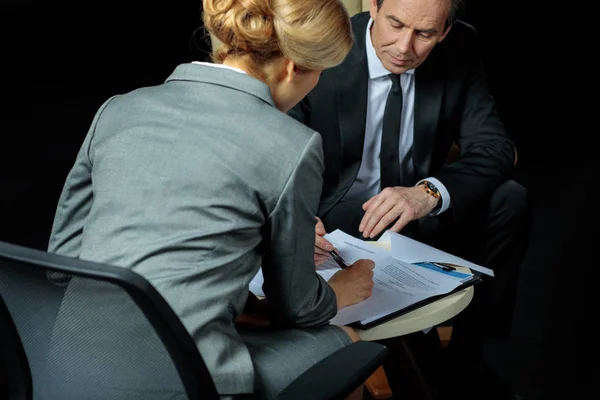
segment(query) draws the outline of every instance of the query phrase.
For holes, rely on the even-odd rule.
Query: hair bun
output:
[[[299,69],[310,71],[323,70],[340,64],[346,57],[352,46],[353,40],[352,29],[349,15],[341,0],[204,0],[203,16],[205,29],[212,34],[218,44],[212,50],[212,60],[216,63],[222,63],[226,60],[235,60],[250,75],[264,81],[268,79],[266,64],[281,57],[294,62]]]
[[[216,37],[225,47],[221,52],[225,54],[229,52],[249,52],[263,54],[268,54],[279,51],[276,34],[273,22],[274,16],[268,0],[204,0],[204,22],[206,29]]]

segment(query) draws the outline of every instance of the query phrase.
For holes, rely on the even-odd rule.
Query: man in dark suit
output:
[[[528,211],[525,188],[508,178],[517,159],[515,146],[506,133],[486,84],[478,52],[476,34],[474,28],[456,19],[461,0],[371,0],[370,11],[352,17],[355,42],[352,51],[342,64],[323,73],[317,87],[289,113],[322,135],[325,158],[324,184],[318,214],[315,260],[318,264],[328,257],[332,245],[321,236],[337,228],[363,238],[376,238],[388,228],[494,269],[495,276],[476,289],[477,293],[469,308],[461,316],[472,323],[456,323],[453,338],[454,345],[459,345],[463,359],[479,360],[484,336],[507,333],[513,306],[516,276],[526,242]],[[448,155],[454,144],[460,151],[456,159],[449,163]],[[473,357],[465,357],[468,349]]]

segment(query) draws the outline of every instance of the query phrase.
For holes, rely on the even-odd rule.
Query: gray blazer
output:
[[[276,109],[267,86],[255,79],[235,71],[193,64],[179,65],[163,85],[143,88],[109,99],[98,111],[65,184],[57,209],[48,250],[56,253],[130,268],[147,278],[167,300],[195,340],[221,394],[247,393],[253,390],[254,375],[251,359],[233,324],[234,319],[242,310],[247,297],[249,282],[262,264],[265,281],[264,289],[278,321],[289,326],[312,327],[327,323],[336,313],[335,295],[326,282],[316,274],[313,260],[315,219],[322,183],[323,162],[320,135]]]

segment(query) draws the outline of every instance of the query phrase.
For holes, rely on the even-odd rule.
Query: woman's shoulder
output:
[[[306,152],[308,148],[316,146],[321,147],[321,139],[319,134],[309,127],[303,124],[287,114],[275,110],[270,117],[264,119],[263,131],[265,135],[262,141],[267,145],[277,146],[280,149],[285,149],[290,157],[295,156],[296,158]]]

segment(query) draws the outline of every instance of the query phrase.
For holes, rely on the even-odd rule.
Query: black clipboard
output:
[[[405,314],[445,297],[449,296],[460,291],[483,281],[483,274],[477,271],[471,270],[472,278],[465,282],[464,282],[453,290],[447,293],[439,295],[434,295],[403,308],[385,315],[380,318],[364,324],[358,321],[348,324],[349,326],[364,330],[368,330],[391,320]]]

